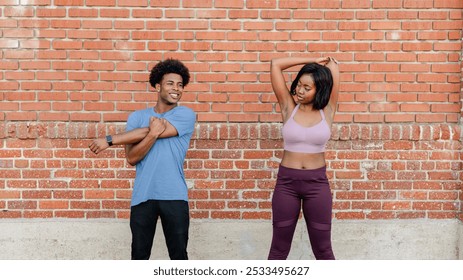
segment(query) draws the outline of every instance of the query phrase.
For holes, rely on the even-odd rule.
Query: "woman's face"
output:
[[[311,74],[303,74],[300,78],[297,84],[295,91],[296,95],[295,96],[297,101],[302,104],[309,104],[313,103],[315,99],[316,89],[313,78]]]

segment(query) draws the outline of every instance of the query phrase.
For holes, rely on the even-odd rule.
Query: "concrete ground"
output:
[[[35,260],[40,259],[63,260],[109,260],[130,259],[130,241],[131,237],[128,220],[73,220],[69,219],[37,220],[0,220],[0,260]],[[448,260],[463,259],[463,223],[457,220],[389,220],[375,221],[369,220],[347,221],[334,220],[332,234],[333,248],[337,259],[354,260]],[[196,260],[266,260],[271,239],[271,221],[263,221],[196,220],[192,220],[190,228],[189,257]],[[300,221],[297,227],[289,259],[313,259],[304,222]],[[168,259],[167,252],[160,223],[159,225],[151,259]]]

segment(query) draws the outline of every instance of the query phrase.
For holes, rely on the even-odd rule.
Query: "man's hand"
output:
[[[151,117],[150,119],[149,130],[150,128],[149,134],[153,137],[158,138],[165,130],[167,126],[167,121],[164,119],[159,118],[155,117]]]
[[[97,154],[103,151],[109,147],[109,145],[106,140],[105,138],[100,138],[93,140],[91,144],[90,143],[89,148],[93,153]]]

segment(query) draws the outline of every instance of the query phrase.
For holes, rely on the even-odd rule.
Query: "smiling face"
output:
[[[182,76],[174,73],[164,74],[160,84],[156,84],[156,89],[159,93],[159,101],[167,105],[175,105],[181,98],[184,89]]]
[[[316,88],[312,75],[308,74],[305,74],[300,77],[295,90],[295,96],[297,101],[302,104],[309,104],[313,103],[315,99],[316,89]]]

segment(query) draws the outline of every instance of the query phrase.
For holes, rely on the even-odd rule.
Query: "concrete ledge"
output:
[[[459,236],[458,249],[458,253],[459,257],[458,258],[459,260],[463,260],[463,222],[460,222],[459,225]]]
[[[42,259],[68,259],[72,260],[91,259],[130,259],[130,241],[131,237],[128,220],[88,220],[55,219],[51,220],[0,220],[0,248],[0,259],[5,260]],[[337,259],[379,259],[383,260],[394,259],[419,259],[444,260],[463,259],[463,224],[457,220],[391,220],[373,221],[369,220],[349,221],[334,220],[332,237],[334,251]],[[266,259],[271,239],[271,221],[237,221],[193,220],[190,229],[189,253],[190,259],[206,260],[211,259],[221,260],[230,259]],[[289,259],[313,259],[304,222],[300,221],[297,227]],[[152,259],[168,259],[160,223],[152,253]]]

